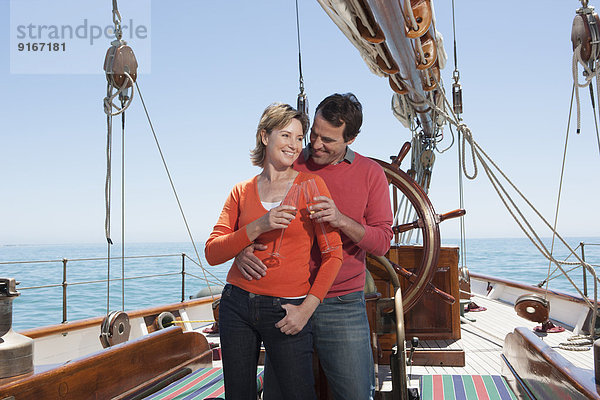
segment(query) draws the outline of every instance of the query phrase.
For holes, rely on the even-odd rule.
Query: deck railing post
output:
[[[63,279],[62,283],[63,305],[63,319],[62,323],[66,323],[67,321],[67,264],[68,260],[65,258],[62,259],[63,267]]]
[[[585,266],[582,265],[583,277],[583,284],[584,294],[586,298],[587,296],[587,281],[586,270]],[[584,248],[585,244],[584,242],[580,242],[581,251],[581,255],[582,261],[586,262],[585,261],[585,255]]]
[[[186,254],[184,253],[182,253],[182,261],[181,276],[182,274],[181,283],[181,302],[184,302],[185,298],[185,260]]]

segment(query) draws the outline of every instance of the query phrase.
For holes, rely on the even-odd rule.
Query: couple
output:
[[[315,399],[312,363],[313,344],[317,351],[335,398],[365,400],[372,396],[374,380],[368,323],[364,306],[365,252],[380,255],[387,253],[392,235],[391,226],[392,219],[387,180],[381,168],[375,163],[347,148],[355,139],[362,123],[362,107],[353,94],[334,94],[322,101],[317,108],[310,136],[310,146],[302,150],[302,139],[308,128],[308,118],[287,105],[272,105],[265,110],[257,129],[256,146],[252,153],[253,164],[263,167],[261,174],[234,187],[226,202],[218,222],[206,244],[206,257],[210,264],[218,264],[235,257],[220,304],[220,327],[226,394],[231,399],[255,399],[255,375],[260,343],[264,343],[268,358],[263,399]],[[280,204],[292,184],[314,179],[321,194],[311,214],[306,210],[306,196],[301,196],[296,208]],[[282,228],[286,228],[280,251],[280,266],[268,269],[262,262],[274,248]],[[326,245],[324,236],[335,250],[321,253]],[[325,236],[320,229],[319,222],[325,223]]]

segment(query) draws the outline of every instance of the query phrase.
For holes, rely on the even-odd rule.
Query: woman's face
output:
[[[277,167],[290,167],[298,157],[302,148],[303,137],[302,126],[299,120],[293,118],[288,125],[280,129],[275,129],[268,135],[264,130],[261,137],[266,147],[265,163],[269,163]]]

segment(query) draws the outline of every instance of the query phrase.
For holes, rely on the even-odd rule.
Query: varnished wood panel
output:
[[[526,328],[520,327],[507,335],[504,344],[504,355],[506,363],[503,368],[503,375],[511,376],[508,382],[516,392],[530,391],[536,398],[577,399],[600,399],[600,386],[596,384],[593,371],[576,367],[548,345],[532,332]],[[518,381],[522,383],[522,386],[518,385]]]
[[[414,352],[412,361],[412,365],[417,366],[442,367],[450,366],[451,367],[465,367],[465,352],[461,350],[431,350],[419,349]],[[379,364],[386,365],[390,364],[391,351],[384,351],[379,359]],[[407,349],[406,354],[408,361],[410,353]]]
[[[465,352],[462,350],[433,350],[417,349],[413,355],[413,365],[420,366],[450,366],[465,367]],[[407,360],[409,355],[407,350]]]
[[[458,345],[452,348],[444,345],[448,343],[443,340],[431,342],[439,342],[441,347],[429,347],[428,343],[424,341],[415,349],[413,357],[413,365],[418,366],[440,366],[465,367],[465,351]],[[379,335],[378,340],[379,349],[378,354],[378,363],[388,365],[392,353],[392,349],[396,344],[396,340],[395,335]],[[407,342],[406,351],[408,360],[410,352],[409,345]]]
[[[197,368],[212,365],[212,353],[204,336],[197,332],[183,332],[180,327],[172,327],[148,335],[136,340],[115,346],[83,358],[72,361],[47,371],[19,379],[0,387],[0,398],[11,396],[16,400],[62,399],[107,399],[134,392],[156,382],[183,367]]]
[[[439,296],[427,292],[419,301],[415,307],[405,314],[405,330],[407,339],[414,336],[424,339],[460,339],[460,314],[458,272],[458,247],[441,247],[437,270],[432,282],[435,286],[454,297],[456,301],[453,305],[443,302]],[[409,270],[413,270],[421,262],[422,246],[396,246],[391,248],[387,255],[388,258],[397,264]],[[392,297],[393,288],[389,281],[389,277],[386,271],[382,269],[369,269],[373,276],[378,291],[385,297]],[[407,282],[400,277],[401,286],[405,289]]]
[[[458,272],[458,247],[442,247],[436,271],[432,282],[435,286],[453,296],[456,300],[453,305],[447,304],[438,296],[432,293],[426,293],[411,310],[404,315],[405,323],[405,333],[408,340],[415,336],[422,340],[432,340],[436,339],[445,340],[457,340],[461,338],[460,323],[460,314]],[[460,367],[465,365],[465,352],[461,349],[441,349],[426,351],[415,354],[414,365],[439,365]],[[422,246],[397,246],[390,249],[387,257],[395,263],[409,270],[413,270],[420,263],[422,252]],[[379,331],[377,337],[377,349],[373,349],[373,354],[378,363],[388,365],[393,346],[396,344],[396,335],[394,331],[383,333]],[[393,290],[388,273],[375,262],[368,266],[377,288],[383,298],[388,298],[392,296]],[[376,301],[367,301],[367,312],[372,333],[378,331],[376,321],[377,310]],[[401,286],[405,288],[407,283],[404,279],[400,277]]]

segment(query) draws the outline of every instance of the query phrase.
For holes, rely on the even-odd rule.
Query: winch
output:
[[[0,278],[0,379],[12,377],[29,373],[33,371],[33,341],[32,339],[17,333],[12,330],[12,305],[14,298],[21,294],[15,289],[17,284],[14,278]]]

